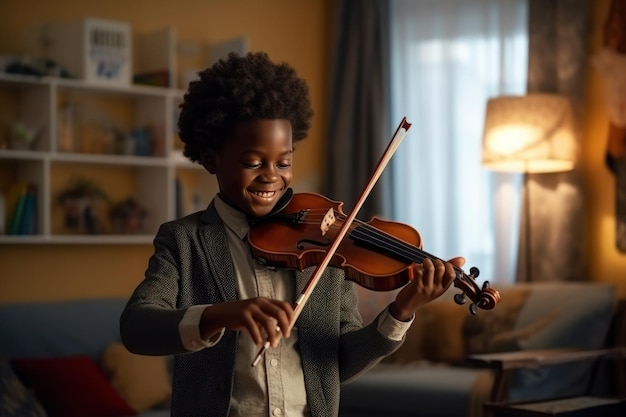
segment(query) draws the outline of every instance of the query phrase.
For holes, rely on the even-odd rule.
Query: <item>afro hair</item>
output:
[[[178,125],[179,135],[184,144],[184,155],[192,161],[201,162],[209,150],[219,150],[228,139],[237,125],[243,122],[258,119],[285,119],[291,123],[293,140],[298,141],[305,138],[310,127],[313,113],[311,106],[308,87],[305,81],[298,77],[294,69],[286,63],[275,64],[265,52],[255,52],[242,56],[232,53],[209,68],[199,72],[199,79],[191,82],[182,104]]]

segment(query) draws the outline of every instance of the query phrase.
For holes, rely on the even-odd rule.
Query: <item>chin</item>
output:
[[[258,208],[254,209],[251,208],[247,210],[246,211],[248,215],[248,216],[256,218],[261,218],[267,215],[271,212],[272,208],[273,207],[265,207],[261,208],[257,207]]]

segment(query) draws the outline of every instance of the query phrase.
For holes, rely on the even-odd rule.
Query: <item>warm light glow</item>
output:
[[[567,98],[554,94],[531,94],[524,96],[506,96],[490,99],[488,103],[483,141],[483,165],[490,169],[498,171],[540,173],[567,171],[573,169],[576,155],[576,144],[573,126],[573,119],[570,102]]]

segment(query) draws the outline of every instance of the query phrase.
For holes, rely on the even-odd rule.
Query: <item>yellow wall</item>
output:
[[[32,44],[33,29],[46,20],[64,20],[90,16],[128,21],[136,32],[145,32],[171,25],[176,28],[179,39],[203,42],[218,41],[241,35],[248,35],[251,50],[266,50],[274,59],[289,61],[309,83],[316,115],[310,137],[301,144],[296,156],[296,176],[313,190],[319,186],[323,168],[322,136],[325,117],[325,95],[329,62],[329,39],[333,0],[181,0],[177,1],[141,0],[109,0],[91,4],[82,0],[3,0],[0,4],[0,53],[21,53]],[[104,246],[80,246],[58,245],[14,246],[0,246],[0,302],[27,299],[57,299],[93,296],[127,295],[142,277],[151,249],[150,245]],[[615,249],[614,194],[615,180],[603,164],[608,118],[604,100],[604,82],[589,64],[586,90],[586,109],[583,124],[584,139],[582,159],[586,189],[588,254],[591,280],[612,283],[619,285],[622,298],[626,298],[626,256]],[[602,43],[602,29],[611,0],[592,1],[590,52],[595,52]]]
[[[585,109],[583,124],[584,143],[582,148],[587,211],[587,253],[591,278],[595,281],[616,284],[620,289],[620,298],[626,298],[626,255],[617,251],[615,243],[615,178],[604,165],[604,155],[609,122],[607,109],[605,105],[605,88],[604,81],[590,63],[587,75]],[[604,24],[609,10],[610,0],[593,1],[591,21],[592,27],[589,43],[592,55],[602,46]]]
[[[179,40],[208,44],[244,35],[248,37],[250,50],[262,50],[268,52],[273,59],[290,63],[309,84],[315,116],[309,138],[299,144],[294,156],[295,188],[305,188],[312,191],[319,191],[322,172],[322,133],[325,122],[325,106],[333,0],[131,0],[110,0],[94,2],[81,0],[1,0],[0,5],[0,54],[20,54],[37,51],[33,47],[37,28],[46,21],[62,21],[93,17],[125,21],[131,24],[134,33],[146,33],[169,26],[174,26]],[[127,245],[121,246],[99,245],[76,246],[68,245],[0,245],[0,302],[28,299],[60,299],[87,296],[127,296],[142,278],[151,250],[151,245]]]

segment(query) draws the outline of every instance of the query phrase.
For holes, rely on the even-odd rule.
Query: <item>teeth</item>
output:
[[[271,192],[267,192],[253,191],[252,193],[261,197],[265,198],[269,198],[275,195],[276,192],[272,191]]]

